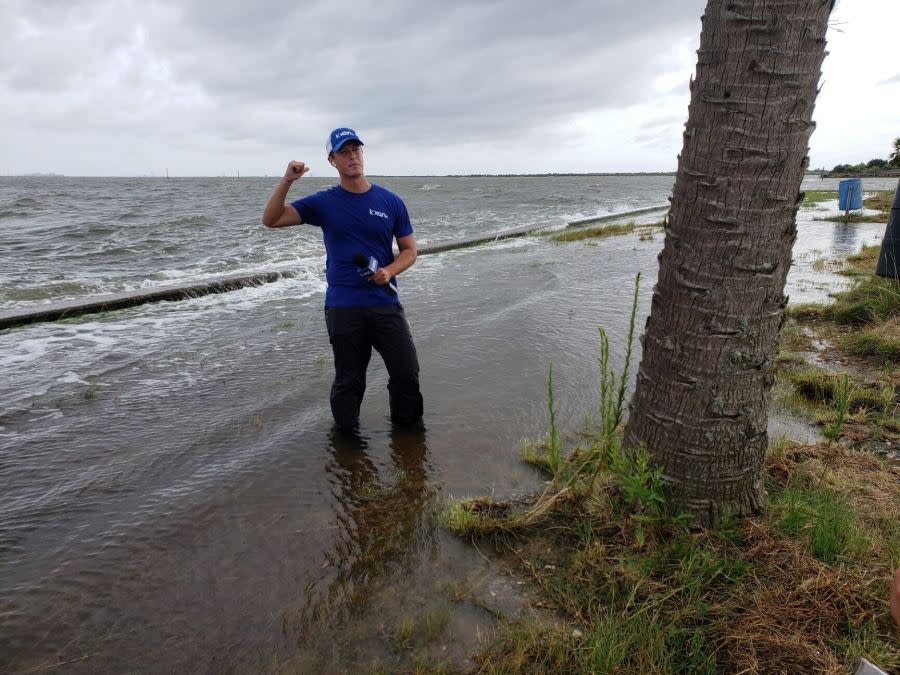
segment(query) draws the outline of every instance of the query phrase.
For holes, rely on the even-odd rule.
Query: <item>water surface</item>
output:
[[[476,550],[439,531],[433,514],[446,496],[522,494],[539,489],[540,478],[517,458],[520,440],[539,438],[547,429],[546,374],[552,361],[560,427],[576,434],[597,409],[598,324],[610,332],[618,370],[635,272],[643,271],[638,326],[645,324],[662,236],[642,241],[637,234],[558,246],[538,236],[424,257],[401,279],[401,292],[420,355],[427,428],[418,434],[393,430],[387,418],[386,377],[374,358],[362,414],[363,438],[356,440],[333,434],[327,400],[333,366],[322,314],[323,258],[318,232],[309,227],[267,231],[257,221],[273,180],[1,179],[0,184],[0,308],[281,266],[301,271],[299,278],[183,302],[155,304],[0,333],[0,494],[0,669],[17,672],[59,665],[74,672],[272,670],[336,672],[411,663],[392,637],[403,620],[438,623],[434,636],[417,629],[417,645],[434,659],[463,659],[478,630],[490,626],[491,616],[472,598],[461,600],[446,589],[462,582],[476,596],[515,607],[517,599]],[[672,177],[404,178],[378,180],[407,199],[420,241],[432,243],[532,222],[555,222],[660,203],[671,191]],[[816,222],[814,212],[802,212],[788,289],[793,301],[824,298],[841,281],[812,267],[818,257],[845,254],[881,237],[884,226]]]

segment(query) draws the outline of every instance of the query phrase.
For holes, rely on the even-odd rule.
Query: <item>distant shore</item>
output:
[[[677,176],[677,171],[668,172],[598,172],[576,173],[538,173],[520,174],[516,173],[488,174],[428,174],[414,175],[384,174],[367,174],[371,178],[529,178],[604,177],[657,176]],[[30,173],[26,174],[7,174],[0,176],[0,178],[107,178],[122,179],[133,178],[159,180],[193,178],[229,178],[237,180],[246,179],[277,178],[277,176],[255,175],[238,176],[234,175],[178,176],[149,175],[119,176],[71,175],[54,173]],[[891,169],[872,172],[839,173],[823,171],[811,171],[806,173],[806,177],[813,176],[821,178],[890,178],[900,177],[900,169]]]
[[[520,174],[514,173],[492,174],[402,174],[366,174],[370,178],[388,178],[401,177],[434,178],[526,178],[601,176],[676,176],[676,171],[669,172],[599,172],[577,173],[538,173]],[[28,173],[26,174],[5,174],[0,177],[5,178],[33,178],[37,177],[52,178],[134,178],[157,179],[196,178],[228,178],[241,179],[272,178],[278,176],[260,175],[247,175],[243,176],[229,175],[204,175],[188,176],[174,175],[169,177],[162,175],[106,176],[92,175],[70,175],[54,173]]]
[[[823,178],[885,178],[900,177],[900,169],[885,170],[860,172],[827,172],[819,175]]]

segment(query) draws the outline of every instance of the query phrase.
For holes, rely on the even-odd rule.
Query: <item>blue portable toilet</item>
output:
[[[863,191],[861,179],[849,179],[841,180],[839,184],[839,209],[844,210],[848,209],[853,210],[857,210],[862,208],[862,197]]]

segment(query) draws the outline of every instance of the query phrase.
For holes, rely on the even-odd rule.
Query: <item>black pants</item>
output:
[[[335,363],[335,379],[331,388],[330,403],[336,424],[343,429],[354,429],[358,423],[359,413],[366,386],[366,373],[373,347],[378,351],[384,361],[389,377],[388,387],[391,419],[398,424],[412,424],[423,416],[423,401],[419,386],[419,366],[416,352],[402,306],[397,304],[372,307],[325,307],[326,323]]]

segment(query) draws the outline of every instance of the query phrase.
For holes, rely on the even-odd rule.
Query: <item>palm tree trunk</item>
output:
[[[691,101],[651,313],[642,342],[643,356],[625,434],[626,448],[646,444],[662,469],[676,505],[692,514],[698,524],[714,524],[723,514],[758,512],[765,504],[762,470],[767,443],[767,393],[774,381],[773,362],[787,298],[783,294],[796,234],[795,215],[803,197],[798,191],[808,162],[808,141],[813,129],[812,115],[825,49],[825,34],[833,0],[709,0],[703,20],[696,77],[691,83]]]

